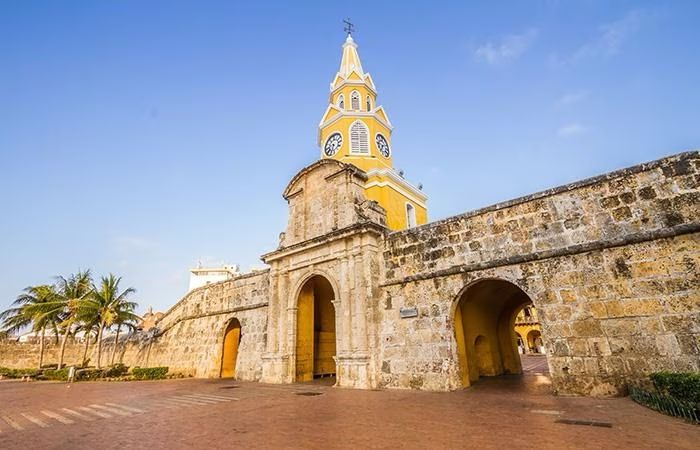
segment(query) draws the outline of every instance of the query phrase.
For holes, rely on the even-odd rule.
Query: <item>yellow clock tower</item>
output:
[[[393,230],[399,230],[427,223],[426,195],[407,181],[393,168],[391,140],[392,126],[383,107],[377,104],[377,92],[371,76],[363,70],[357,50],[357,45],[349,33],[342,49],[340,68],[330,85],[329,104],[319,125],[318,144],[321,148],[321,157],[334,159],[354,165],[364,171],[368,177],[365,187],[366,198],[377,201],[387,212],[387,226]]]

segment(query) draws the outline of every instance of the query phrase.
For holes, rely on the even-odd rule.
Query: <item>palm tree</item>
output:
[[[60,319],[59,314],[54,310],[52,314],[43,314],[40,309],[49,303],[55,301],[56,297],[56,290],[54,286],[50,285],[40,285],[26,287],[13,303],[14,307],[0,313],[0,322],[1,320],[7,334],[18,331],[32,324],[32,331],[40,333],[39,369],[42,367],[45,347],[45,333],[47,328],[52,328],[56,333],[57,329],[57,323]]]
[[[119,278],[110,273],[107,277],[102,277],[99,287],[95,287],[89,300],[87,307],[99,318],[98,323],[98,351],[96,368],[101,368],[102,342],[105,328],[109,328],[119,320],[119,310],[133,311],[137,304],[128,300],[128,296],[134,293],[135,289],[130,287],[121,292],[119,290],[120,276]]]
[[[82,314],[84,317],[81,318],[77,331],[82,331],[84,339],[84,348],[81,366],[87,366],[87,355],[90,343],[91,335],[96,328],[98,324],[97,320],[93,314]]]
[[[114,365],[115,358],[119,342],[119,337],[122,326],[126,327],[131,332],[136,331],[136,323],[141,319],[133,312],[137,305],[135,302],[123,301],[116,305],[116,317],[114,321],[117,327],[110,365]]]
[[[74,326],[81,316],[86,305],[86,302],[92,292],[92,282],[90,270],[84,270],[71,275],[67,278],[60,276],[56,278],[56,294],[53,299],[41,304],[30,305],[28,308],[32,316],[37,320],[42,320],[46,317],[59,317],[58,325],[62,329],[63,333],[58,366],[58,370],[63,367],[63,363],[67,341],[69,336],[73,330]]]

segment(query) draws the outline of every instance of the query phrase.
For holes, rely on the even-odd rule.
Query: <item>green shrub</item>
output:
[[[92,369],[80,369],[76,370],[75,377],[75,381],[87,381],[99,379],[104,377],[104,371],[101,369],[90,368]]]
[[[113,378],[120,377],[128,372],[128,367],[125,365],[120,363],[105,369],[104,373],[104,377]]]
[[[37,369],[15,369],[0,367],[0,376],[8,378],[21,378],[26,376],[35,377],[40,373]]]
[[[51,369],[43,371],[43,378],[50,380],[67,381],[68,377],[68,373],[69,369],[67,367],[62,369]]]
[[[650,375],[650,379],[658,391],[682,401],[692,402],[700,404],[700,373],[683,373],[661,372],[657,372]]]
[[[144,368],[134,367],[132,373],[134,379],[141,380],[151,380],[162,379],[166,378],[169,368],[167,367],[158,367]]]

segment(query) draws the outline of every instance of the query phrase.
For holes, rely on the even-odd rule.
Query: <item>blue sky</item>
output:
[[[243,269],[262,265],[258,255],[273,249],[288,217],[281,193],[290,177],[317,158],[316,128],[327,103],[328,85],[339,65],[343,17],[353,18],[363,67],[372,74],[394,126],[394,163],[429,194],[429,218],[437,219],[601,173],[699,147],[700,2],[692,1],[582,1],[442,2],[256,2],[245,6],[229,1],[125,1],[42,1],[1,2],[0,12],[0,309],[8,305],[24,287],[87,267],[99,274],[114,272],[137,290],[136,301],[163,311],[185,294],[189,269],[198,261],[238,263]]]

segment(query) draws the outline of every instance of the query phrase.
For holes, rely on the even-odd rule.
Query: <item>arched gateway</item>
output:
[[[224,335],[221,364],[220,377],[223,378],[233,378],[236,374],[236,365],[241,336],[241,325],[238,319],[234,318],[229,321],[229,322],[225,330]]]
[[[454,317],[455,331],[461,383],[466,387],[478,381],[479,377],[522,373],[521,363],[518,351],[516,334],[513,329],[516,315],[524,305],[531,303],[530,297],[517,286],[504,280],[490,279],[479,281],[469,286],[459,298]]]
[[[309,381],[315,378],[336,375],[336,333],[335,312],[333,304],[334,292],[330,282],[322,276],[316,275],[305,282],[300,291],[297,299],[296,354],[295,380],[298,382]]]

